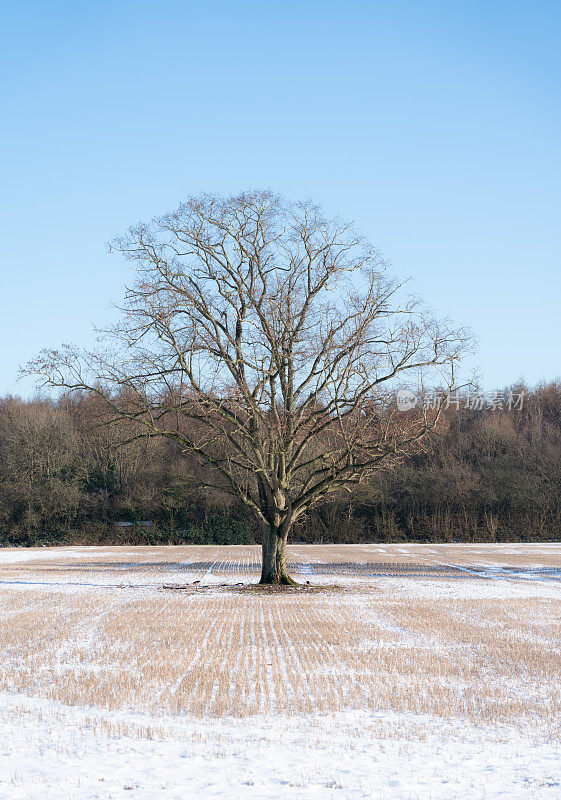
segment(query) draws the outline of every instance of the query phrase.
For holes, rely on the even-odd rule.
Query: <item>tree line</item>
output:
[[[205,488],[208,468],[176,441],[159,438],[128,439],[124,428],[100,426],[97,397],[85,392],[75,397],[24,400],[9,396],[0,400],[0,542],[3,546],[53,544],[154,544],[207,543],[228,544],[260,542],[258,526],[246,508],[218,488]],[[291,535],[293,541],[311,542],[474,541],[558,540],[561,527],[561,382],[552,382],[530,389],[520,384],[509,388],[524,397],[521,407],[478,408],[463,400],[443,409],[438,429],[432,434],[425,448],[394,468],[370,477],[357,487],[326,500],[299,520]]]

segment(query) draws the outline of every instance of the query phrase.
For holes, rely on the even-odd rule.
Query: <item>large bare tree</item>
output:
[[[173,438],[208,465],[206,483],[236,495],[252,510],[262,529],[262,584],[293,584],[286,567],[286,542],[293,524],[329,495],[344,491],[381,469],[387,468],[418,447],[436,423],[437,412],[416,409],[403,413],[395,406],[395,391],[400,382],[433,379],[449,387],[465,343],[464,333],[427,315],[416,300],[401,299],[401,287],[389,276],[377,252],[344,221],[326,218],[314,203],[290,203],[270,192],[251,192],[228,198],[205,195],[191,198],[172,213],[134,227],[110,246],[135,264],[137,282],[126,292],[122,322],[107,332],[106,344],[94,352],[82,352],[66,346],[61,351],[44,351],[28,368],[52,386],[98,393],[105,403],[107,422],[127,420],[134,436],[157,435]]]

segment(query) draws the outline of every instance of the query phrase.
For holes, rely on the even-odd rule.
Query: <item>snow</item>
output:
[[[181,800],[223,798],[235,800],[521,800],[561,799],[561,763],[559,739],[550,740],[537,719],[531,725],[504,723],[475,725],[462,718],[445,718],[362,709],[302,716],[271,714],[244,718],[218,717],[199,719],[186,714],[173,716],[67,705],[44,697],[0,692],[0,800]],[[473,545],[474,554],[465,567],[454,561],[454,546],[364,546],[357,549],[356,564],[365,564],[365,550],[426,563],[451,565],[459,571],[458,577],[366,577],[359,575],[318,575],[313,569],[322,563],[317,550],[307,559],[305,547],[296,548],[295,561],[315,584],[334,582],[347,587],[349,594],[326,594],[325,599],[335,614],[342,603],[358,616],[366,613],[380,630],[401,635],[403,641],[387,647],[408,645],[408,632],[380,612],[364,611],[360,585],[379,590],[389,597],[420,599],[526,599],[561,600],[561,581],[553,572],[546,578],[540,572],[540,555],[561,562],[561,544],[494,547],[494,562],[486,559],[484,545]],[[130,559],[129,572],[122,565],[110,584],[106,567],[47,576],[25,562],[106,558],[105,548],[0,549],[0,590],[62,594],[101,594],[123,583],[132,587],[114,592],[115,605],[153,594],[156,585],[186,582],[185,568],[198,560],[189,556],[161,571],[139,560],[137,549],[120,549],[115,559]],[[243,569],[233,564],[231,572],[220,571],[223,560],[216,556],[201,558],[200,580],[215,591],[232,592],[216,585],[239,582],[241,573],[251,571],[251,560],[243,550]],[[264,650],[269,678],[271,651],[276,652],[284,676],[291,650],[282,651],[274,626]],[[525,569],[509,567],[508,557],[527,557]],[[0,593],[0,620],[8,620],[11,612]],[[249,617],[247,624],[264,627],[264,620]],[[4,576],[21,562],[23,572]],[[437,649],[428,636],[426,646]],[[86,661],[79,669],[93,669]],[[375,647],[370,640],[363,647]]]
[[[543,598],[561,600],[561,582],[555,582],[551,580],[544,580],[532,581],[513,576],[507,579],[500,577],[495,580],[491,573],[485,579],[471,578],[467,580],[424,580],[420,578],[413,580],[390,578],[384,579],[384,586],[387,591],[393,590],[401,596],[420,598],[488,599]]]
[[[103,549],[98,547],[50,548],[25,548],[10,548],[0,549],[0,565],[29,561],[51,559],[74,558],[83,558],[85,554],[89,557],[103,557],[105,554]]]
[[[561,791],[561,767],[557,745],[509,736],[500,730],[487,731],[464,725],[461,733],[443,730],[445,723],[424,719],[426,733],[421,740],[398,735],[417,720],[381,713],[350,712],[344,714],[290,718],[274,717],[245,720],[175,721],[136,717],[136,723],[160,725],[163,734],[153,738],[98,733],[95,725],[104,715],[91,709],[67,708],[22,697],[5,695],[0,698],[0,800],[77,800],[102,800],[130,798],[137,800],[185,800],[196,797],[283,800],[413,800],[466,800],[559,798]],[[111,723],[135,721],[131,716],[111,714]]]

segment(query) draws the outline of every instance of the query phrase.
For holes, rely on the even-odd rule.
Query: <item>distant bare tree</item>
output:
[[[204,195],[190,199],[172,213],[132,228],[111,247],[136,264],[137,280],[124,299],[122,322],[110,331],[104,348],[88,353],[66,347],[59,351],[45,351],[27,368],[52,386],[95,392],[106,404],[107,422],[126,419],[135,426],[135,436],[156,435],[172,438],[208,465],[204,484],[235,494],[252,510],[262,529],[262,584],[294,584],[286,569],[286,543],[291,528],[312,506],[392,465],[416,448],[436,423],[438,412],[414,410],[404,413],[395,408],[397,381],[435,378],[442,385],[452,385],[454,366],[465,346],[465,334],[427,315],[417,301],[399,300],[400,286],[389,277],[376,251],[340,219],[326,219],[313,203],[290,203],[269,192],[254,192],[228,198]]]
[[[39,529],[43,520],[47,518],[60,524],[68,523],[74,518],[83,498],[78,486],[70,484],[64,477],[71,471],[79,453],[79,444],[71,416],[64,410],[47,401],[33,400],[25,404],[16,398],[9,397],[0,402],[0,518],[3,507],[5,513],[10,510],[5,527],[0,525],[1,533],[12,527],[10,517],[16,509],[22,526],[29,534]]]

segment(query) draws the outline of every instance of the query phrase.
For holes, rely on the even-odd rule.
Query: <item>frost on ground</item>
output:
[[[160,731],[153,731],[154,719],[134,722],[128,717],[20,701],[3,696],[0,789],[2,798],[44,798],[48,800],[67,798],[174,798],[184,800],[191,798],[335,798],[443,798],[555,798],[559,796],[559,758],[556,746],[498,729],[486,731],[467,725],[459,736],[449,724],[427,719],[359,712],[319,717],[198,721],[172,723],[160,721]]]
[[[261,595],[231,585],[256,579],[259,551],[252,547],[71,548],[0,551],[0,799],[75,800],[121,798],[313,798],[411,800],[470,798],[561,798],[561,612],[561,545],[427,546],[294,546],[290,555],[296,575],[326,587],[320,592]]]

